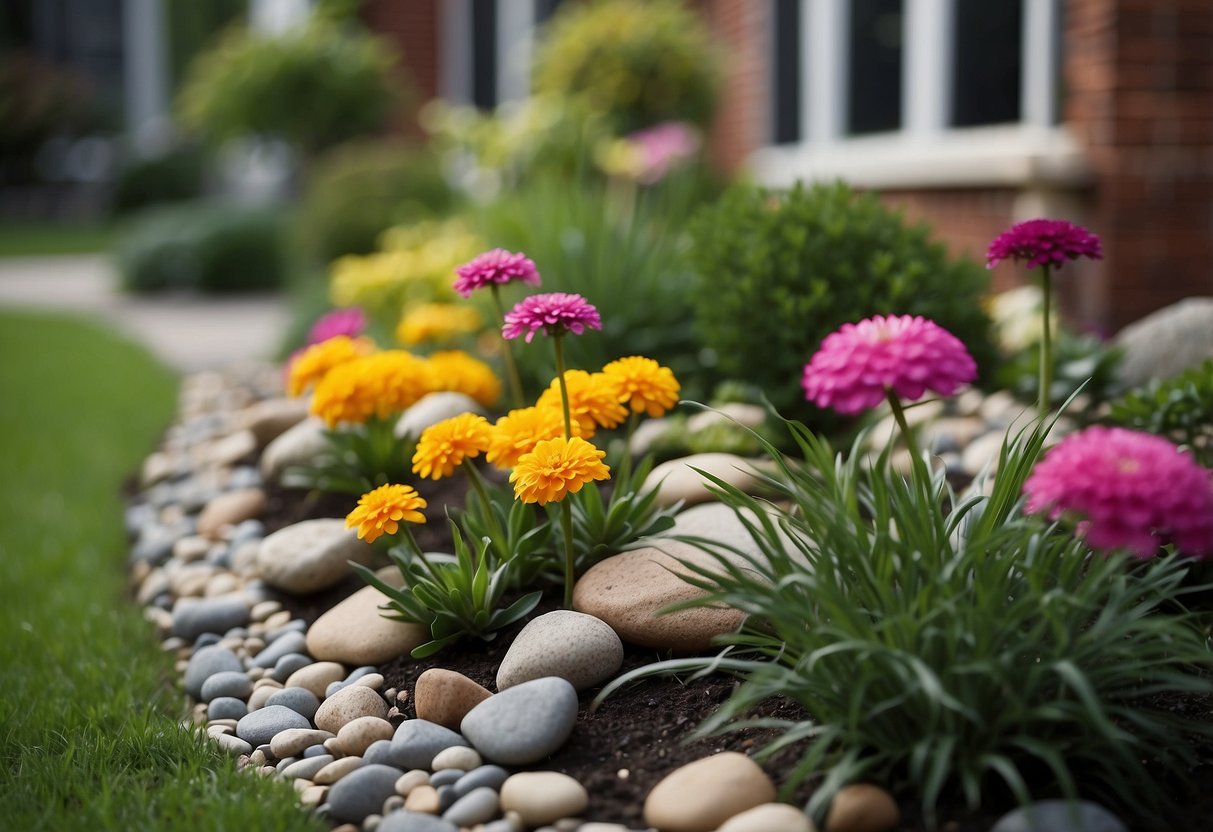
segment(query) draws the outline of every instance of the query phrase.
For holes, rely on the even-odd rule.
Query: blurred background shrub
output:
[[[268,290],[282,286],[287,270],[285,235],[286,219],[281,211],[218,200],[207,200],[153,208],[130,219],[115,247],[115,257],[124,288],[137,292],[152,292],[166,290],[189,290],[217,293]]]
[[[196,199],[202,195],[209,158],[203,149],[195,143],[181,143],[170,147],[160,154],[149,156],[135,155],[121,163],[116,177],[111,203],[111,212],[116,215],[126,215],[156,204]]]
[[[875,314],[913,314],[931,318],[963,341],[974,356],[982,373],[989,374],[996,358],[989,322],[980,302],[989,281],[985,270],[973,263],[949,258],[943,246],[931,240],[926,226],[910,226],[870,194],[857,195],[841,184],[806,187],[798,185],[785,194],[745,185],[734,186],[716,203],[708,206],[692,221],[692,257],[698,280],[682,291],[694,304],[701,346],[711,351],[721,373],[757,384],[781,413],[825,428],[838,422],[805,401],[800,383],[804,366],[832,330]]]

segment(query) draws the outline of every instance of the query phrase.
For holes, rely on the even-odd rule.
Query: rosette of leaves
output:
[[[936,807],[945,796],[978,807],[1008,793],[1021,803],[1056,794],[1090,797],[1147,819],[1164,810],[1170,794],[1156,785],[1184,783],[1197,754],[1193,738],[1213,738],[1201,709],[1173,709],[1177,696],[1202,699],[1213,693],[1213,660],[1199,619],[1179,602],[1191,564],[1172,555],[1141,562],[1126,554],[1095,554],[1063,527],[1023,513],[1022,489],[1052,425],[1040,424],[1003,444],[997,476],[986,497],[982,482],[963,495],[950,490],[943,472],[915,465],[907,478],[891,473],[887,448],[872,468],[860,437],[845,458],[798,422],[787,423],[802,459],[792,460],[765,444],[774,466],[763,482],[776,496],[772,503],[747,495],[715,477],[706,477],[750,533],[749,552],[706,539],[687,539],[714,557],[715,565],[683,563],[702,596],[668,610],[725,605],[746,613],[746,623],[717,657],[671,660],[623,675],[599,695],[650,673],[729,672],[743,681],[726,703],[697,729],[701,736],[760,726],[777,734],[755,756],[758,760],[802,742],[799,761],[789,770],[785,791],[809,777],[821,778],[808,807],[818,817],[841,786],[863,780],[903,783],[933,829]],[[801,720],[747,719],[749,709],[771,697],[789,697],[811,715]]]
[[[604,116],[620,134],[674,119],[706,127],[715,111],[721,79],[713,55],[717,51],[702,20],[676,0],[598,0],[594,2],[564,4],[544,30],[536,52],[533,82],[536,93],[568,97],[585,106],[591,115]]]
[[[487,641],[494,639],[498,631],[523,618],[535,607],[542,595],[541,591],[529,592],[506,606],[502,606],[506,594],[516,583],[512,574],[514,563],[510,560],[500,560],[493,555],[487,537],[469,545],[454,521],[449,521],[455,549],[454,556],[421,552],[415,544],[393,547],[388,555],[399,570],[404,582],[403,588],[393,587],[366,567],[351,562],[351,566],[364,581],[388,597],[384,615],[390,619],[429,626],[431,639],[410,652],[415,659],[429,656],[465,637],[475,637]]]
[[[551,524],[545,522],[544,514],[531,505],[516,499],[511,488],[506,487],[487,487],[488,505],[473,491],[469,491],[466,507],[456,519],[472,539],[488,539],[490,548],[496,558],[512,562],[512,575],[518,586],[529,586],[542,577],[550,579],[554,583],[560,583],[563,579],[556,567]]]
[[[987,316],[980,303],[988,283],[987,271],[973,263],[951,259],[942,245],[931,240],[926,226],[910,226],[871,194],[855,195],[843,184],[807,186],[799,184],[786,193],[746,185],[734,186],[715,204],[701,211],[691,223],[692,259],[698,279],[694,291],[683,291],[695,303],[695,324],[701,346],[712,352],[721,373],[756,384],[781,413],[823,427],[837,427],[837,418],[805,402],[800,384],[803,367],[827,335],[842,325],[878,314],[916,314],[933,320],[963,341],[984,374],[997,361]]]
[[[1213,467],[1213,359],[1167,379],[1157,380],[1130,391],[1111,405],[1108,422],[1166,437],[1192,452],[1198,462],[1207,467]]]
[[[287,488],[312,489],[325,492],[361,494],[391,482],[408,482],[413,478],[407,462],[412,457],[414,443],[410,437],[395,437],[395,419],[381,419],[373,417],[363,424],[323,430],[328,446],[325,452],[315,454],[305,466],[290,466],[283,472],[282,483]]]

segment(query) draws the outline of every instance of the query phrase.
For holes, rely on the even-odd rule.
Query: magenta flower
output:
[[[475,290],[491,285],[498,285],[519,281],[533,285],[540,285],[541,281],[540,275],[533,261],[521,253],[512,253],[499,247],[481,254],[468,263],[455,269],[458,277],[454,284],[454,289],[467,299]]]
[[[580,336],[586,328],[601,330],[602,324],[599,312],[579,294],[559,293],[548,293],[530,296],[522,300],[506,315],[502,335],[507,341],[525,335],[525,340],[529,343],[536,332],[543,330],[549,337],[571,332]]]
[[[848,323],[824,339],[821,347],[805,368],[802,383],[806,398],[822,408],[831,408],[842,414],[855,414],[884,402],[889,389],[904,401],[918,399],[929,389],[942,395],[949,395],[976,377],[976,364],[961,341],[937,324],[920,316],[878,316],[854,324]]]
[[[1044,265],[1062,266],[1066,261],[1086,257],[1092,259],[1102,259],[1101,241],[1099,237],[1085,228],[1064,220],[1035,219],[1016,224],[998,236],[990,245],[987,252],[987,268],[993,268],[1006,259],[1026,262],[1029,269]]]
[[[1196,556],[1213,553],[1213,477],[1187,454],[1163,438],[1131,430],[1095,426],[1066,437],[1038,463],[1023,487],[1027,497],[1025,511],[1030,514],[1047,512],[1051,520],[1067,515],[1079,517],[1078,532],[1091,547],[1099,549],[1126,549],[1143,558],[1153,557],[1163,543],[1172,542],[1182,552]]]
[[[700,147],[700,138],[694,127],[684,122],[669,121],[629,134],[625,139],[636,151],[639,161],[638,180],[643,184],[655,184],[665,177],[672,167],[694,155]]]
[[[312,345],[340,335],[356,338],[364,332],[367,324],[366,316],[359,307],[334,310],[324,315],[315,322],[308,335],[307,344]]]

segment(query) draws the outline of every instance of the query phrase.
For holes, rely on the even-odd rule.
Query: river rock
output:
[[[252,661],[252,666],[266,669],[270,669],[276,666],[277,662],[284,656],[303,653],[306,649],[306,640],[303,633],[295,631],[288,631],[280,634],[267,646],[255,655]]]
[[[209,703],[207,709],[208,720],[232,719],[238,720],[248,714],[248,706],[242,699],[225,696],[213,698]]]
[[[320,706],[320,701],[311,691],[301,687],[288,687],[274,692],[265,702],[266,707],[279,705],[289,708],[310,720],[314,718]]]
[[[357,538],[356,531],[346,528],[344,520],[336,518],[323,518],[302,521],[273,533],[262,540],[257,553],[257,565],[264,581],[272,587],[295,594],[306,594],[328,588],[340,582],[350,574],[349,561],[365,564],[373,557],[373,548]]]
[[[1125,327],[1116,337],[1115,342],[1124,352],[1119,367],[1119,378],[1128,386],[1142,385],[1153,379],[1168,378],[1213,357],[1213,297],[1191,297],[1161,309]]]
[[[336,681],[340,681],[347,675],[344,667],[339,663],[326,661],[310,664],[292,673],[285,682],[286,687],[302,687],[306,688],[319,698],[324,698],[329,684]]]
[[[802,811],[791,805],[776,803],[766,803],[735,815],[720,826],[717,832],[772,832],[776,829],[780,832],[816,832],[816,827]]]
[[[473,790],[456,800],[442,815],[443,819],[448,821],[460,827],[466,827],[489,821],[496,817],[499,812],[499,798],[497,792],[491,788],[483,787]]]
[[[187,694],[196,699],[200,699],[203,685],[212,675],[223,672],[244,672],[243,664],[238,656],[230,650],[216,646],[208,646],[196,650],[189,660],[184,673],[183,683]]]
[[[290,398],[280,397],[261,400],[246,408],[238,414],[237,422],[250,431],[255,438],[258,447],[263,448],[286,431],[308,417],[308,400],[304,398]]]
[[[365,765],[365,761],[360,756],[347,756],[333,761],[324,767],[312,778],[314,783],[318,785],[331,785],[353,771]]]
[[[557,677],[546,677],[525,682],[490,697],[473,708],[461,722],[461,731],[483,758],[506,765],[522,765],[537,762],[561,747],[571,732],[577,717],[578,701],[576,690],[567,680]]]
[[[256,439],[249,430],[239,430],[200,447],[197,453],[198,458],[203,464],[219,468],[232,466],[256,450],[257,446]]]
[[[722,752],[685,765],[670,773],[653,788],[643,805],[645,822],[666,832],[711,832],[731,817],[747,810],[774,800],[777,793],[772,782],[759,766],[743,754],[732,752]]]
[[[678,559],[700,563],[710,568],[719,568],[719,564],[709,555],[690,545],[676,541],[663,541],[660,548],[642,548],[612,556],[594,565],[575,583],[573,609],[600,619],[610,626],[624,641],[635,645],[679,652],[697,652],[711,647],[716,636],[736,631],[744,617],[740,611],[722,606],[694,608],[667,615],[658,615],[659,611],[673,603],[704,596],[703,592],[679,578],[687,572]]]
[[[284,684],[296,672],[312,664],[312,660],[308,655],[300,653],[292,653],[280,657],[276,662],[271,673],[266,674],[271,678]]]
[[[334,736],[331,732],[309,728],[291,728],[275,734],[270,742],[270,750],[277,759],[284,759],[299,755],[306,749],[315,745],[323,743]]]
[[[458,827],[449,821],[433,815],[407,810],[399,810],[385,816],[377,827],[375,832],[459,832]]]
[[[375,716],[363,716],[344,724],[337,733],[337,742],[341,751],[348,755],[361,756],[372,743],[379,740],[389,740],[393,737],[395,730],[390,722]]]
[[[369,687],[358,685],[352,685],[341,690],[323,702],[315,715],[316,727],[336,734],[345,725],[359,718],[369,716],[386,720],[388,713],[388,706],[381,696]]]
[[[428,393],[402,413],[395,426],[395,434],[398,439],[410,436],[415,440],[427,428],[440,422],[468,412],[484,415],[484,410],[474,399],[462,393],[450,391]]]
[[[645,492],[656,488],[658,492],[657,502],[664,506],[671,506],[681,501],[688,505],[715,500],[715,496],[709,489],[710,485],[695,468],[713,475],[743,491],[753,490],[758,481],[753,462],[732,454],[718,453],[701,453],[665,462],[655,467],[646,479],[642,488]]]
[[[556,675],[567,680],[579,691],[592,687],[613,676],[622,666],[624,652],[622,642],[611,627],[594,616],[568,610],[557,610],[537,617],[528,622],[515,638],[503,659],[496,677],[496,687],[501,691],[526,681]]]
[[[233,526],[244,521],[259,517],[264,511],[266,504],[266,494],[259,488],[243,488],[218,495],[210,500],[197,518],[197,526],[198,534],[212,540],[219,539],[220,531],[227,526]]]
[[[406,654],[431,638],[426,625],[401,622],[385,618],[380,607],[388,602],[388,597],[373,586],[366,586],[325,612],[312,624],[307,634],[307,650],[315,659],[337,661],[351,665],[379,665]],[[399,587],[403,581],[398,570],[392,566],[378,571],[379,578]]]
[[[827,832],[890,832],[900,824],[900,813],[896,803],[888,792],[872,784],[856,783],[843,787],[835,794],[826,817],[825,826]]]
[[[320,754],[297,761],[282,769],[281,776],[285,779],[301,779],[312,781],[318,772],[334,761],[333,755]]]
[[[390,745],[389,758],[393,764],[403,769],[431,769],[434,757],[445,749],[457,746],[468,746],[468,740],[463,736],[440,725],[419,718],[403,721],[396,730]]]
[[[253,688],[253,684],[246,674],[235,670],[213,674],[202,684],[199,699],[205,702],[210,702],[217,697],[231,697],[246,701]]]
[[[586,789],[575,779],[559,772],[545,771],[541,772],[520,772],[509,777],[500,787],[500,802],[502,812],[516,812],[524,824],[531,828],[552,823],[563,818],[576,817],[586,809],[589,799]]]
[[[395,793],[395,782],[403,772],[390,766],[370,764],[362,767],[346,775],[331,787],[328,798],[331,816],[335,821],[360,824],[368,815],[379,813],[387,798]]]
[[[249,619],[249,605],[245,599],[237,594],[213,598],[180,598],[173,607],[173,634],[186,639],[191,640],[206,632],[222,634],[235,627],[243,626]]]
[[[472,708],[492,695],[490,691],[462,674],[441,668],[432,668],[423,672],[416,680],[414,694],[414,704],[418,718],[452,729],[458,729],[463,719]]]
[[[260,470],[266,481],[278,481],[286,469],[299,466],[306,467],[313,463],[316,457],[330,453],[333,447],[326,436],[326,426],[322,420],[315,418],[308,418],[283,432],[266,446],[260,458]]]
[[[991,832],[1086,832],[1128,832],[1127,826],[1108,810],[1099,805],[1086,801],[1069,802],[1062,800],[1048,800],[1018,808],[1004,816],[992,827]]]
[[[266,706],[250,713],[239,720],[236,731],[238,736],[255,747],[270,742],[277,734],[289,729],[308,729],[312,726],[307,718],[288,708],[281,706]]]
[[[461,746],[454,746],[443,750],[434,757],[431,765],[435,772],[446,770],[456,770],[460,772],[469,772],[481,766],[482,762],[479,754],[473,748]]]

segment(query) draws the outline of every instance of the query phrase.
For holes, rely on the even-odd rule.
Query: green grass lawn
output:
[[[0,257],[84,254],[101,253],[109,250],[115,232],[110,225],[102,223],[78,224],[44,223],[0,223]]]
[[[236,772],[233,761],[178,725],[186,710],[183,696],[173,688],[172,657],[160,651],[153,629],[124,597],[126,545],[122,527],[121,482],[151,448],[173,413],[175,379],[139,348],[85,321],[53,316],[0,312],[0,680],[0,812],[8,829],[171,830],[325,829],[298,807],[289,786]]]

